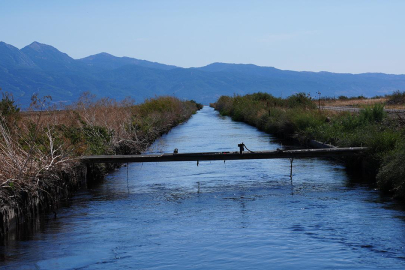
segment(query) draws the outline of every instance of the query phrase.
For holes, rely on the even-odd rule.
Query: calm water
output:
[[[196,162],[139,164],[131,164],[107,176],[104,182],[89,190],[80,191],[72,200],[70,206],[60,209],[55,220],[51,215],[42,221],[37,232],[17,240],[10,240],[1,250],[0,266],[4,269],[379,269],[405,269],[405,214],[392,203],[382,201],[377,192],[352,183],[341,165],[330,161],[316,159],[294,160],[292,185],[289,176],[289,160],[222,161],[202,162],[197,166]],[[178,127],[152,146],[151,152],[172,152],[175,147],[181,152],[191,152],[224,150],[237,151],[237,143],[244,142],[250,150],[268,150],[283,147],[270,136],[242,123],[236,123],[219,115],[210,108],[206,107],[188,122]]]

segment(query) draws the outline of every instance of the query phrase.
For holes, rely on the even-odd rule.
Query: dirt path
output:
[[[384,109],[388,114],[389,117],[393,119],[398,119],[398,120],[402,126],[405,126],[405,109]],[[340,106],[321,106],[321,109],[326,110],[334,111],[338,111],[343,112],[343,111],[357,113],[363,108],[350,107]]]
[[[363,108],[352,107],[338,106],[321,106],[321,109],[326,110],[341,111],[358,112]],[[391,114],[395,114],[399,113],[401,114],[405,114],[405,109],[384,109],[387,113]]]

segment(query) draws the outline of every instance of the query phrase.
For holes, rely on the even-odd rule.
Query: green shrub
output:
[[[337,98],[340,100],[346,100],[350,99],[346,96],[342,95]]]
[[[364,123],[367,123],[380,122],[385,118],[387,114],[385,110],[384,109],[384,105],[382,104],[376,104],[371,107],[365,107],[367,108],[361,110],[360,113],[360,121]]]
[[[265,102],[263,104],[267,105],[266,106],[266,107],[273,106],[281,106],[285,103],[284,102],[281,98],[277,98],[270,94],[266,93],[265,93],[260,92],[249,95],[247,95],[244,97],[257,101]]]
[[[401,92],[398,90],[391,95],[387,97],[389,98],[388,99],[387,104],[391,105],[395,105],[404,104],[405,102],[405,92]]]
[[[93,126],[87,126],[83,128],[84,137],[87,145],[87,148],[88,154],[97,155],[107,154],[111,154],[111,149],[109,148],[111,139],[113,135],[112,131],[110,131],[106,128],[105,127]]]
[[[233,103],[233,98],[228,96],[221,96],[218,100],[214,105],[214,106],[221,114],[222,115],[230,115],[231,110]]]
[[[340,129],[340,128],[344,131],[349,132],[354,130],[360,126],[361,126],[361,122],[359,117],[355,115],[353,115],[349,113],[345,113],[344,116],[341,117],[340,120],[335,126],[336,129]],[[341,126],[338,125],[341,124]]]
[[[404,199],[405,197],[405,147],[404,143],[400,143],[395,150],[393,150],[387,154],[384,158],[381,166],[376,178],[378,187],[382,190],[388,192],[395,194],[396,197]]]
[[[321,125],[325,122],[325,117],[316,112],[310,111],[306,111],[294,109],[290,110],[290,120],[294,125],[296,129],[296,131],[304,131],[308,129],[312,129]]]
[[[16,105],[14,100],[12,94],[6,92],[6,93],[2,92],[2,98],[0,102],[0,121],[2,121],[9,128],[11,128],[16,125],[16,123],[21,117],[19,113],[20,112],[20,108]]]
[[[62,132],[62,133],[65,138],[70,140],[71,144],[75,145],[79,143],[84,141],[84,134],[81,128],[70,126],[61,125],[57,126],[57,129]]]
[[[160,97],[158,98],[153,98],[145,100],[145,102],[139,105],[139,111],[142,116],[147,115],[153,112],[169,112],[176,109],[177,106],[180,101],[177,99],[173,97]]]
[[[371,148],[371,152],[374,153],[376,158],[381,159],[389,152],[392,151],[401,140],[402,138],[400,132],[390,129],[382,130],[380,126],[375,125],[374,127],[370,127],[367,131],[368,132],[360,131],[363,135],[365,139],[363,144]]]
[[[304,93],[298,93],[287,98],[286,103],[289,108],[297,108],[295,107],[304,108],[312,108],[312,109],[316,108],[316,106],[312,101],[311,97],[308,95]]]
[[[5,117],[12,116],[13,116],[19,113],[21,111],[20,110],[15,103],[12,94],[8,93],[2,93],[2,99],[0,102],[0,114]]]
[[[188,101],[193,104],[194,104],[195,107],[196,105],[197,110],[199,110],[203,108],[203,105],[200,103],[195,102],[197,101],[192,100]]]

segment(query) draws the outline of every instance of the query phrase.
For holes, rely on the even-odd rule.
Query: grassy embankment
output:
[[[321,106],[344,107],[348,107],[365,108],[378,104],[382,104],[387,109],[398,109],[402,110],[405,109],[405,92],[396,91],[392,94],[383,96],[376,96],[371,98],[367,98],[363,96],[353,97],[341,96],[337,97],[322,97],[320,101]],[[319,103],[318,100],[314,100],[314,102],[318,107]]]
[[[382,104],[376,104],[371,107],[367,107],[356,114],[345,112],[335,112],[317,109],[316,103],[309,97],[302,93],[291,96],[285,99],[277,98],[265,93],[258,93],[250,95],[229,97],[223,95],[213,106],[223,115],[231,116],[233,120],[245,122],[267,132],[283,137],[298,137],[302,142],[313,139],[341,147],[368,146],[370,150],[362,161],[364,166],[359,165],[360,160],[350,159],[348,166],[357,168],[365,166],[367,172],[380,190],[387,192],[400,199],[405,201],[405,133],[401,121],[387,117]],[[398,93],[392,97],[398,100]]]
[[[144,150],[158,137],[180,123],[185,121],[201,107],[193,101],[181,101],[173,97],[162,97],[146,100],[143,104],[135,105],[133,101],[128,99],[120,102],[108,98],[98,99],[86,92],[75,104],[65,107],[63,111],[51,110],[43,110],[46,106],[48,99],[33,98],[31,111],[22,112],[16,107],[12,98],[4,93],[0,104],[0,205],[2,209],[6,206],[18,207],[23,204],[27,204],[31,195],[52,202],[58,199],[54,198],[58,190],[67,188],[75,170],[81,165],[78,158],[84,155],[117,154],[130,154],[139,153]],[[102,175],[106,168],[102,166],[96,168],[94,172]],[[2,212],[4,220],[6,214]]]

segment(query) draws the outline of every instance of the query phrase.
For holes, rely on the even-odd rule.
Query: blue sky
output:
[[[117,56],[126,56],[185,67],[199,67],[215,62],[238,63],[250,63],[262,66],[271,66],[282,69],[305,71],[326,71],[346,73],[380,72],[405,75],[405,1],[399,0],[382,1],[365,0],[307,1],[289,0],[272,1],[238,0],[228,1],[160,0],[136,1],[116,0],[112,1],[96,0],[44,0],[38,1],[0,0],[0,40],[15,46],[21,48],[35,41],[51,45],[75,58],[80,58],[102,52],[107,52]]]

